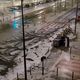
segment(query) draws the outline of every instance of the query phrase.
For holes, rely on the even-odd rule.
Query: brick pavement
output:
[[[80,57],[79,50],[80,44],[79,46],[80,42],[80,37],[79,39],[80,35],[79,37],[80,32],[79,28],[80,29],[79,25],[80,25],[79,23],[78,25],[77,27],[78,37],[76,40],[72,41],[71,40],[70,46],[72,46],[73,47],[71,53],[71,57],[69,52],[71,51],[67,51],[67,53],[62,52],[62,55],[60,50],[58,53],[57,51],[53,52],[49,57],[49,59],[48,59],[45,67],[49,68],[48,69],[48,71],[45,71],[45,75],[43,76],[41,76],[41,69],[36,70],[39,71],[40,71],[38,75],[39,76],[41,77],[37,77],[34,79],[32,80],[56,80],[57,78],[57,74],[58,76],[58,80],[72,80],[72,75],[74,72],[74,80],[79,80],[80,78]],[[58,68],[58,75],[57,72],[57,66]],[[55,55],[58,54],[58,56]],[[77,49],[76,47],[77,45]],[[37,74],[36,72],[35,74]]]
[[[72,80],[72,73],[74,73],[74,80],[79,80],[80,78],[80,34],[79,36],[80,32],[80,27],[79,26],[80,24],[78,24],[77,27],[77,37],[78,35],[77,39],[76,39],[73,41],[71,41],[70,46],[72,47],[71,52],[71,54],[69,53],[70,51],[66,51],[69,52],[65,54],[64,56],[60,56],[56,64],[54,64],[50,70],[52,70],[56,72],[54,75],[53,71],[50,76],[48,73],[49,77],[50,77],[52,74],[53,78],[54,79],[57,73],[56,70],[58,67],[58,79],[61,80]]]
[[[67,75],[73,75],[70,73],[74,72],[76,78],[80,78],[80,61],[79,63],[80,60],[72,60],[72,59],[69,61],[68,61],[64,59],[60,61],[58,65],[55,66],[58,67],[60,70],[60,72],[65,73]]]

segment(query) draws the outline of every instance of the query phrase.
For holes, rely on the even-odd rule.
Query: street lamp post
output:
[[[57,8],[56,7],[57,3],[55,1],[55,14],[56,16]]]
[[[61,0],[60,1],[60,11],[62,11],[62,7]]]
[[[78,0],[77,0],[76,4],[77,2],[76,9],[76,14],[75,25],[75,30],[74,31],[76,35],[76,33],[77,21],[78,9]]]
[[[21,6],[22,18],[22,26],[23,38],[23,46],[24,58],[24,72],[25,80],[27,80],[27,71],[26,64],[26,60],[25,47],[25,38],[24,25],[24,21],[23,8],[23,0],[21,0]]]
[[[66,3],[67,5],[66,0],[65,1],[65,11],[66,9]]]
[[[70,47],[70,59],[71,59],[72,47]]]
[[[71,1],[72,5],[71,7],[73,7],[73,0]]]

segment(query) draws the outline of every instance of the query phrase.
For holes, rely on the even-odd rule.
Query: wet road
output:
[[[10,28],[11,29],[5,30],[5,32],[0,33],[0,41],[6,40],[9,39],[14,36],[14,35],[19,34],[18,32],[20,32],[21,31],[21,27],[18,28],[16,29]],[[52,30],[52,27],[54,29],[54,27],[57,27],[57,26],[63,26],[60,24],[59,23],[54,23],[54,21],[48,22],[47,23],[39,24],[39,25],[35,26],[37,30],[37,28],[39,28],[39,25],[40,25],[40,28],[42,26],[42,29],[39,30],[40,33],[41,33],[41,31],[44,31],[45,32],[46,33],[46,32],[49,32],[49,30]],[[72,10],[68,12],[66,14],[62,14],[62,16],[59,17],[55,20],[56,22],[65,22],[67,20],[72,18],[75,17],[75,9]],[[19,26],[21,25],[21,19],[20,18],[16,20],[17,24]],[[31,21],[31,24],[34,27],[33,25],[33,22]],[[53,19],[54,19],[54,16],[53,16]],[[32,27],[31,27],[31,30],[32,30]],[[51,29],[49,27],[51,27]],[[45,29],[43,30],[43,29]],[[48,29],[50,29],[48,30]],[[40,31],[40,30],[42,30]],[[45,32],[45,31],[47,31]],[[49,18],[50,19],[50,18]],[[26,27],[26,26],[25,26]],[[48,28],[48,29],[47,28]],[[28,29],[27,30],[28,30]],[[30,29],[29,29],[30,30]]]

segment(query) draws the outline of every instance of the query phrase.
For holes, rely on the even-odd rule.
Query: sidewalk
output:
[[[58,50],[53,50],[56,52],[51,53],[51,54],[48,58],[45,64],[45,74],[43,77],[41,74],[41,68],[39,68],[35,70],[35,75],[33,71],[32,72],[32,76],[36,76],[31,80],[56,80],[58,74],[58,79],[60,80],[64,80],[62,79],[67,80],[71,80],[72,78],[72,72],[76,73],[74,75],[74,79],[76,80],[80,79],[80,67],[79,69],[80,65],[80,52],[79,54],[80,48],[80,34],[79,36],[80,32],[80,26],[79,28],[80,24],[78,24],[77,29],[78,35],[77,33],[78,37],[75,41],[73,41],[75,40],[71,41],[70,46],[72,47],[71,51],[71,55],[69,50],[68,52],[67,50],[67,53],[62,52]],[[57,67],[59,67],[59,72],[57,75]],[[68,64],[71,63],[73,64]],[[51,66],[53,67],[50,67]]]

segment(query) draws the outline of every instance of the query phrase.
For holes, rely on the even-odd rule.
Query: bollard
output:
[[[58,78],[58,66],[57,69],[56,74],[57,80]]]
[[[44,75],[44,60],[47,58],[44,56],[41,57],[42,67],[42,75]]]
[[[74,80],[74,72],[72,72],[72,80]]]
[[[17,72],[17,80],[19,80],[19,77]]]

